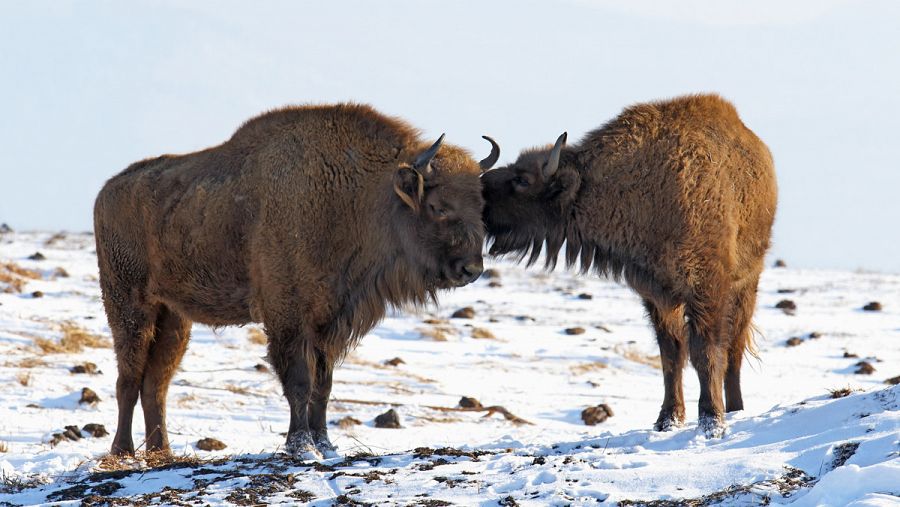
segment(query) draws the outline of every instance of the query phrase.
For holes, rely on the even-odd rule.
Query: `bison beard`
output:
[[[384,316],[387,307],[434,302],[437,290],[461,286],[476,279],[482,270],[483,225],[480,168],[491,166],[496,151],[480,165],[460,148],[421,141],[416,130],[401,120],[384,116],[367,106],[344,104],[333,106],[292,107],[270,112],[246,122],[229,140],[218,146],[186,155],[167,155],[136,163],[108,181],[97,197],[94,214],[100,282],[118,363],[117,398],[119,417],[112,453],[133,453],[132,420],[135,405],[140,398],[144,414],[147,450],[169,450],[164,410],[168,385],[187,347],[192,321],[217,326],[263,322],[268,338],[268,357],[281,382],[291,410],[286,448],[296,456],[315,457],[334,454],[325,423],[334,365]]]
[[[615,119],[587,135],[577,146],[565,147],[566,134],[561,135],[554,146],[524,151],[514,164],[486,172],[482,177],[485,206],[484,220],[492,246],[491,255],[514,254],[518,260],[534,264],[544,249],[547,268],[553,269],[564,244],[566,266],[579,264],[582,274],[591,271],[627,282],[642,298],[658,338],[666,393],[655,427],[661,431],[684,423],[682,372],[688,355],[700,378],[699,428],[711,437],[724,434],[724,411],[741,410],[740,369],[744,352],[752,350],[751,323],[759,277],[770,239],[777,198],[773,163],[767,147],[742,123],[731,103],[711,94],[631,106]]]

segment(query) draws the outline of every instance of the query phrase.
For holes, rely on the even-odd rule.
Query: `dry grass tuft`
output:
[[[854,392],[861,392],[861,389],[853,389],[848,386],[841,388],[833,389],[829,389],[830,397],[834,399],[842,398],[848,396]]]
[[[14,364],[14,367],[21,368],[31,368],[42,367],[47,366],[47,363],[43,360],[39,358],[33,357],[29,357],[21,360],[17,363]]]
[[[661,360],[659,355],[648,355],[641,352],[634,347],[618,345],[614,347],[614,351],[626,359],[658,369],[661,369]]]
[[[257,328],[249,328],[247,331],[249,341],[253,344],[258,345],[266,345],[268,342],[266,334],[261,329]]]
[[[157,468],[175,464],[183,465],[187,467],[195,467],[200,465],[203,461],[194,455],[173,455],[165,451],[136,451],[134,456],[108,454],[99,459],[97,464],[99,469],[105,471],[124,471]]]
[[[585,363],[571,366],[570,369],[573,374],[578,375],[585,374],[591,372],[608,368],[608,364],[600,361]]]
[[[0,441],[0,453],[4,453],[8,452],[9,448],[8,443],[4,441]]]
[[[32,376],[30,372],[19,372],[16,378],[20,385],[24,387],[28,387],[31,383]]]
[[[252,393],[246,388],[232,384],[226,384],[223,389],[233,393],[243,395],[248,395]]]
[[[77,353],[82,351],[85,347],[96,348],[110,348],[112,345],[110,340],[106,338],[88,331],[71,322],[65,322],[59,325],[63,337],[57,342],[43,338],[36,338],[35,343],[43,353]]]
[[[434,341],[442,342],[446,342],[453,333],[453,328],[446,326],[433,326],[435,327],[421,328],[416,329],[424,338],[428,338]]]
[[[42,279],[40,271],[24,268],[12,262],[10,262],[0,264],[0,292],[7,293],[21,293],[28,280],[38,280]]]
[[[484,328],[474,327],[471,331],[471,337],[474,339],[496,339],[496,336],[489,330]]]

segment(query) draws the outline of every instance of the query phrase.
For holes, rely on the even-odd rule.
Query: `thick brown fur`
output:
[[[701,380],[700,423],[706,434],[721,435],[724,429],[723,411],[742,410],[739,374],[744,350],[752,351],[751,324],[758,281],[769,244],[778,196],[772,158],[766,146],[742,122],[732,104],[715,95],[697,95],[631,106],[613,120],[586,135],[576,146],[563,147],[556,172],[547,170],[551,147],[524,151],[514,164],[487,172],[482,179],[486,201],[485,220],[494,254],[514,253],[534,264],[544,247],[547,267],[552,269],[564,244],[566,265],[580,264],[580,269],[623,279],[642,297],[659,342],[665,383],[665,398],[656,426],[659,430],[684,423],[681,373],[688,355]],[[723,406],[723,384],[728,406]]]
[[[130,423],[139,394],[147,427],[147,450],[168,449],[164,408],[168,384],[185,351],[192,321],[215,326],[263,323],[269,339],[269,355],[292,409],[287,448],[296,452],[333,451],[326,434],[325,417],[333,367],[384,315],[387,307],[433,301],[437,289],[463,285],[481,274],[483,233],[480,167],[464,150],[443,145],[426,168],[416,164],[430,146],[411,125],[362,105],[286,107],[249,120],[222,145],[186,155],[166,155],[136,163],[108,181],[96,199],[94,218],[101,287],[117,354],[119,423],[112,452],[134,452]]]

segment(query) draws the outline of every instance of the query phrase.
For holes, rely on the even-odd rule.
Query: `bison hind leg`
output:
[[[682,373],[685,365],[687,353],[687,343],[684,319],[684,309],[683,305],[668,308],[657,305],[648,299],[644,299],[644,305],[655,331],[660,351],[660,357],[664,380],[664,399],[654,429],[658,431],[668,431],[683,425],[685,416],[682,380]]]
[[[757,283],[755,279],[752,284],[738,291],[732,296],[729,335],[728,365],[725,375],[725,396],[726,412],[731,412],[743,410],[743,404],[740,380],[740,372],[745,351],[750,351],[753,355],[752,328],[752,317],[755,309],[757,293]]]
[[[165,306],[161,306],[157,315],[154,338],[149,348],[142,384],[141,399],[146,431],[146,450],[151,451],[169,451],[169,445],[166,427],[166,401],[169,384],[186,350],[190,334],[191,322]]]

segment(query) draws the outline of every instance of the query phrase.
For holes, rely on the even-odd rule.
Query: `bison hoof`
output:
[[[299,432],[288,435],[285,447],[286,451],[295,459],[302,460],[318,460],[323,459],[323,455],[318,449],[310,433],[308,432]]]
[[[331,442],[326,432],[322,432],[315,437],[315,446],[322,456],[327,459],[332,458],[338,458],[340,457],[335,446]]]
[[[711,439],[715,438],[716,439],[724,437],[726,430],[726,426],[723,420],[719,417],[708,415],[704,415],[699,418],[698,425],[698,432],[702,432],[706,438]]]
[[[657,421],[654,425],[654,430],[662,432],[672,431],[683,426],[684,424],[683,408],[680,412],[665,408],[660,411]]]

